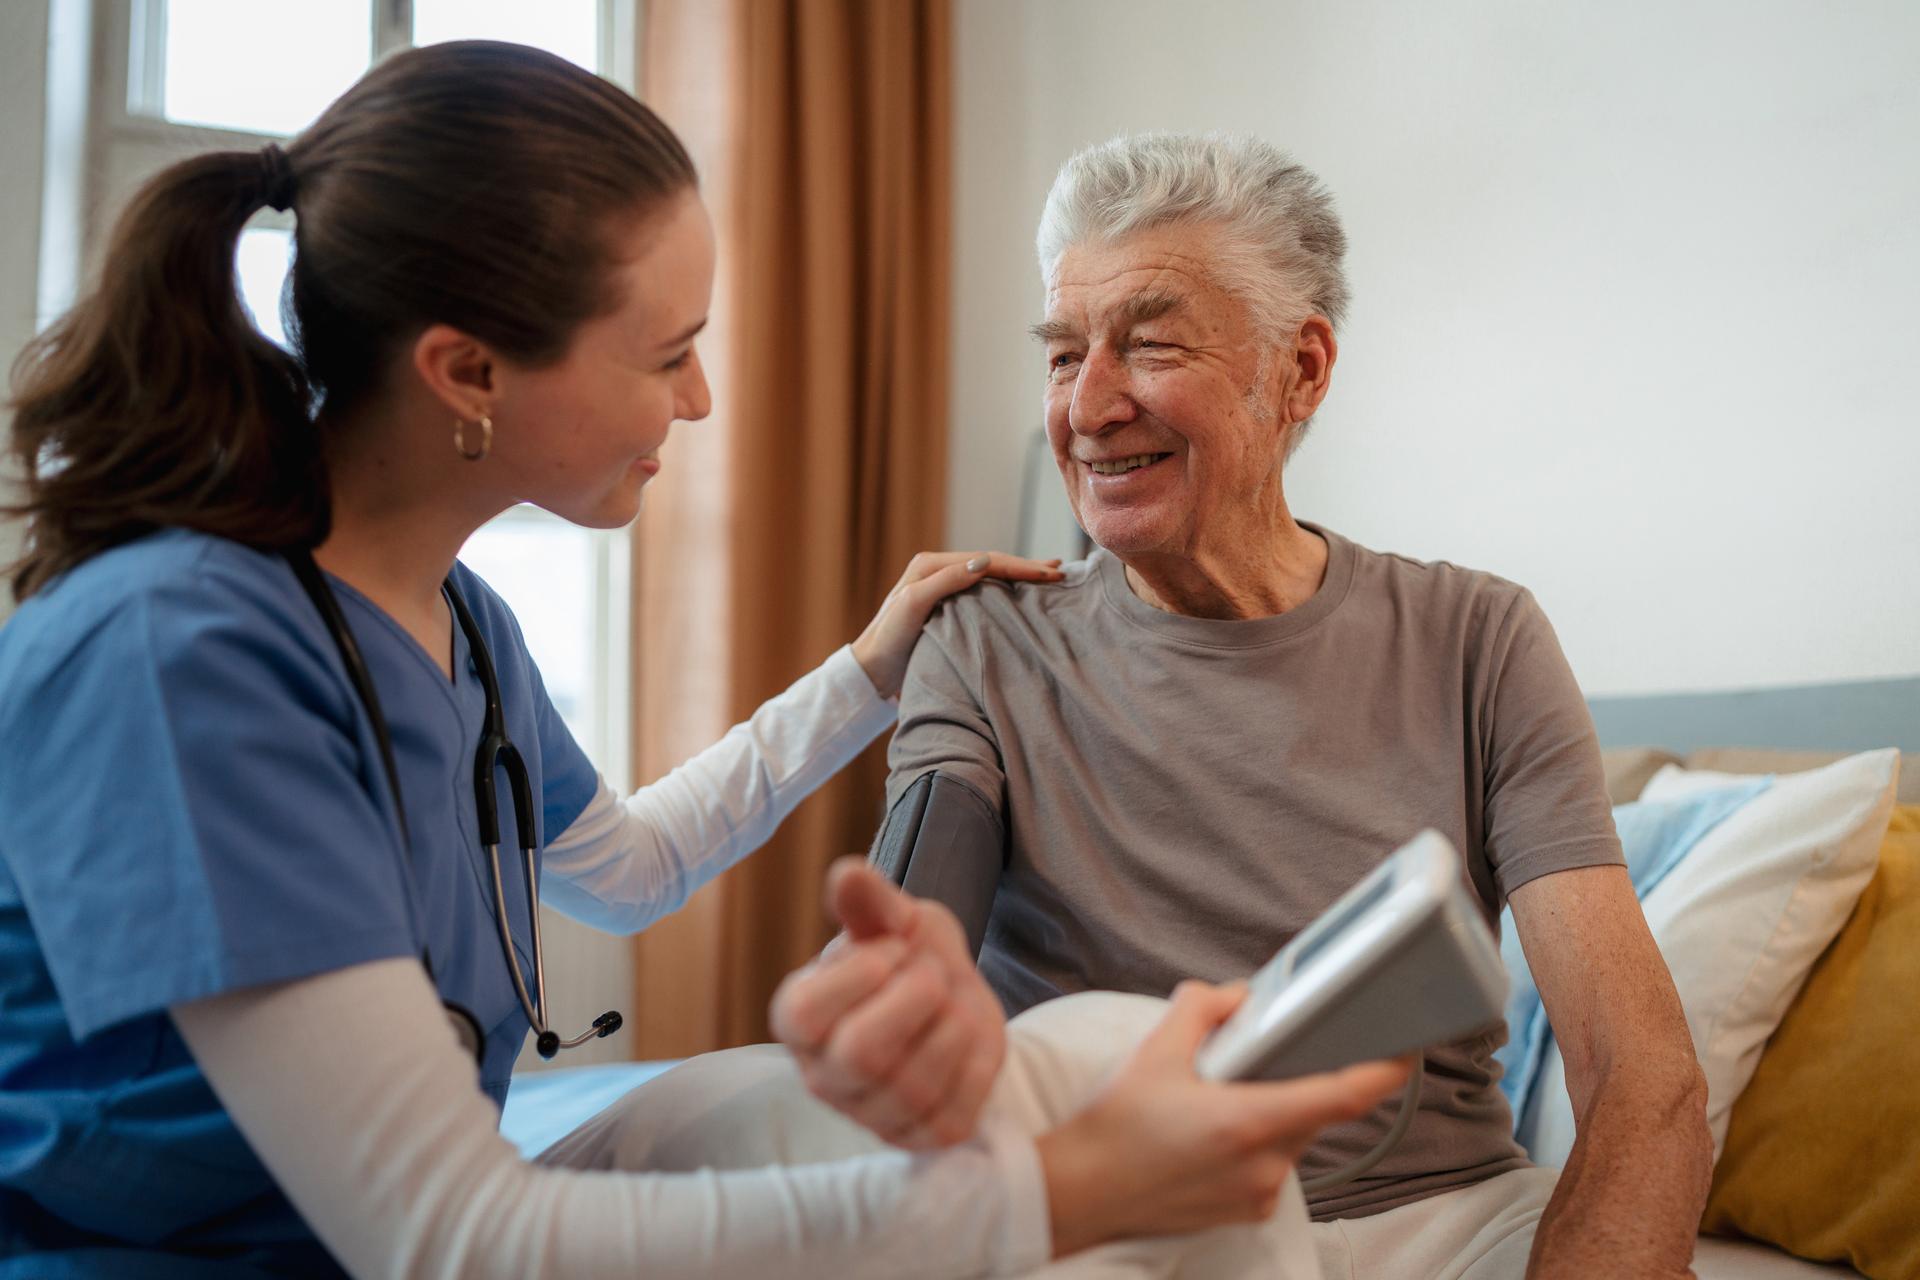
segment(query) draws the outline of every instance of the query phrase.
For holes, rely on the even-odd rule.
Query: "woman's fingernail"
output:
[[[985,570],[990,562],[990,556],[981,555],[967,561],[964,567],[970,573],[979,573]]]

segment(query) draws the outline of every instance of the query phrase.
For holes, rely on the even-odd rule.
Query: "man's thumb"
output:
[[[871,868],[863,859],[847,856],[830,865],[826,886],[826,904],[830,915],[842,925],[853,939],[858,941],[884,935],[905,933],[913,917],[909,899],[887,879]]]

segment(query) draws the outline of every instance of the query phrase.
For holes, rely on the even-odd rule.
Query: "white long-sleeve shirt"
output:
[[[632,933],[681,908],[692,893],[762,845],[798,804],[895,723],[897,705],[879,697],[849,648],[842,648],[817,669],[756,710],[750,719],[731,728],[719,742],[659,780],[621,801],[604,780],[584,811],[544,852],[541,890],[545,904],[607,932]]]
[[[363,1277],[689,1276],[754,1278],[1002,1275],[1039,1267],[1051,1251],[1044,1182],[1031,1138],[990,1125],[971,1143],[928,1156],[891,1152],[828,1164],[722,1173],[589,1173],[529,1166],[506,1141],[419,963],[395,958],[177,1006],[172,1016],[223,1104],[308,1224],[351,1273]],[[634,931],[683,904],[691,893],[763,842],[796,804],[889,725],[893,715],[845,649],[692,761],[622,802],[606,787],[547,851],[541,886],[554,906],[602,928]]]

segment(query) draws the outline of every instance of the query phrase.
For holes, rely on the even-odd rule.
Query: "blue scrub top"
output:
[[[319,614],[283,560],[209,535],[168,530],[98,555],[34,595],[0,631],[0,1277],[338,1275],[338,1267],[287,1203],[211,1092],[165,1012],[174,1004],[388,957],[428,955],[441,997],[472,1012],[487,1033],[479,1084],[499,1105],[528,1028],[498,942],[486,856],[479,845],[471,768],[485,708],[464,635],[454,627],[454,680],[387,614],[342,582],[331,582],[389,719],[411,839],[404,843],[372,729]],[[510,610],[463,565],[454,574],[493,656],[509,729],[530,773],[542,843],[571,825],[594,794],[597,775],[553,708]],[[528,906],[516,849],[501,852],[518,959],[531,975]],[[512,842],[511,792],[500,776],[501,832]]]

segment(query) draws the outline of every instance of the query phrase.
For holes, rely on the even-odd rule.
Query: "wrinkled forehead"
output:
[[[1044,328],[1081,330],[1124,329],[1164,318],[1212,325],[1230,324],[1238,319],[1239,305],[1221,282],[1222,262],[1218,237],[1204,227],[1176,226],[1149,229],[1113,239],[1082,242],[1067,247],[1047,274]]]

